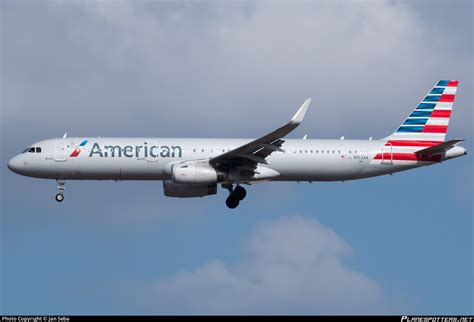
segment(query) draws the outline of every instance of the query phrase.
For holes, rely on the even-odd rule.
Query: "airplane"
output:
[[[393,134],[379,140],[346,140],[342,137],[336,140],[288,139],[283,139],[302,122],[311,100],[307,99],[287,124],[257,139],[142,138],[105,138],[69,137],[55,138],[34,143],[8,162],[8,168],[15,173],[33,178],[56,179],[59,191],[55,197],[57,202],[64,201],[65,180],[159,180],[163,182],[164,195],[170,197],[202,197],[216,194],[218,185],[230,191],[225,204],[233,210],[248,194],[243,186],[270,181],[343,181],[360,179],[384,175],[435,164],[468,154],[466,149],[458,145],[463,139],[445,140],[446,133],[458,84],[458,80],[440,80],[415,108]]]

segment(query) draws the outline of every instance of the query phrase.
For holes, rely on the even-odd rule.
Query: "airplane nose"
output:
[[[16,156],[9,160],[9,161],[7,165],[8,167],[12,172],[19,173],[19,172],[21,168],[21,162],[18,157],[19,156]]]

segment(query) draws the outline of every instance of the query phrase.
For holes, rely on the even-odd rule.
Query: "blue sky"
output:
[[[68,134],[72,136],[256,137],[286,121],[308,96],[314,98],[304,123],[289,137],[332,138],[381,138],[392,132],[438,79],[459,79],[460,84],[447,137],[468,139],[463,145],[472,151],[473,132],[472,95],[472,2],[401,2],[395,1],[330,3],[216,2],[24,2],[2,1],[2,48],[1,167],[1,313],[8,314],[292,313],[473,314],[473,165],[471,155],[430,167],[383,177],[344,183],[273,183],[249,187],[247,199],[234,212],[225,207],[226,190],[208,198],[185,200],[164,198],[160,182],[67,182],[65,203],[55,203],[56,182],[16,176],[6,168],[7,160],[32,142]]]

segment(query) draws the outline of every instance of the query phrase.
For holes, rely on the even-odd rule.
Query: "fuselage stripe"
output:
[[[403,140],[390,140],[384,145],[387,146],[391,145],[394,146],[407,146],[424,147],[428,147],[436,145],[443,143],[443,141],[419,141],[413,140],[415,141]]]
[[[424,156],[423,157],[414,153],[394,153],[384,152],[382,157],[382,153],[378,153],[374,158],[374,160],[384,160],[405,161],[422,161],[439,162],[441,159],[441,155],[436,155],[428,157]]]

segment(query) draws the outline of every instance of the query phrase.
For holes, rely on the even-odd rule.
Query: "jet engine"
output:
[[[216,170],[206,162],[187,161],[189,162],[176,163],[172,165],[171,172],[171,178],[172,182],[179,184],[204,184],[217,183],[218,179],[218,175]]]
[[[213,195],[217,193],[217,184],[213,183],[214,184],[199,184],[179,183],[175,183],[171,181],[163,181],[163,187],[165,196],[172,197],[186,198],[195,197],[201,197],[209,195]]]

